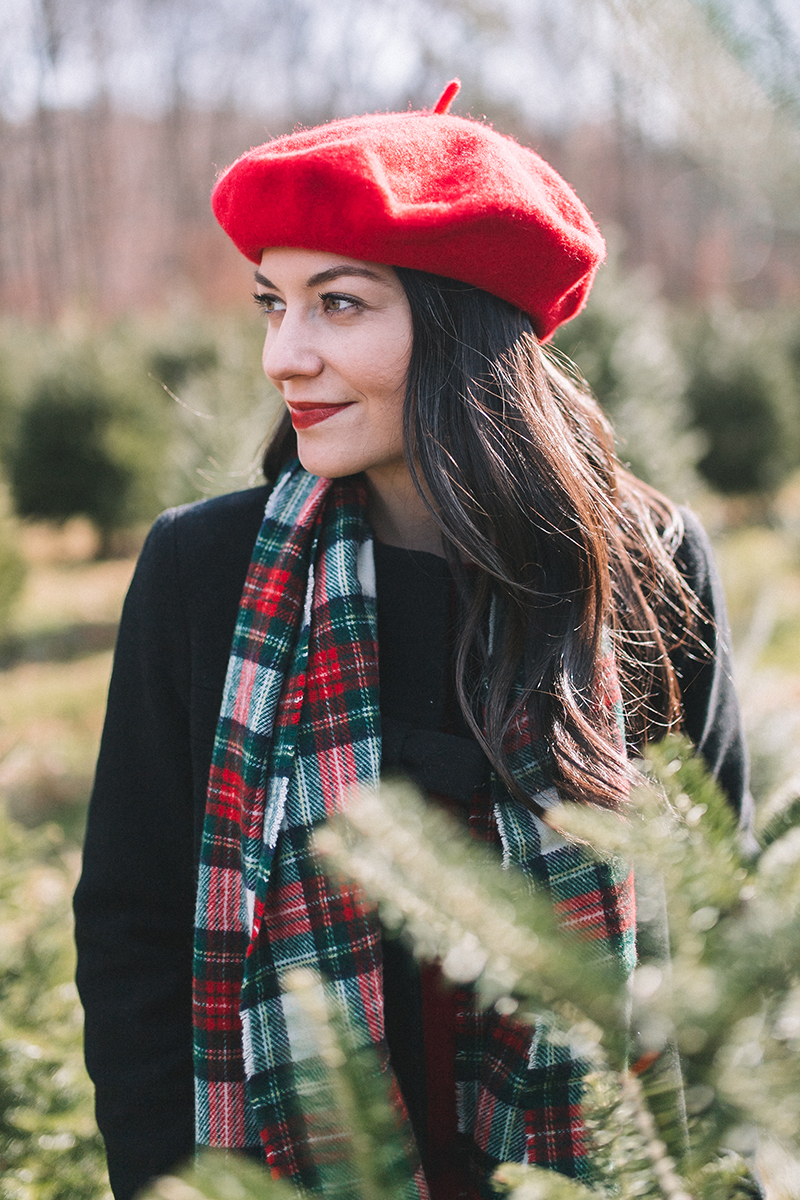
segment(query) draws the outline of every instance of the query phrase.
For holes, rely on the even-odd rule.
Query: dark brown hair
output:
[[[509,768],[506,736],[524,708],[550,749],[555,783],[563,797],[616,809],[625,797],[629,773],[612,710],[603,703],[602,659],[605,640],[613,647],[622,691],[629,749],[680,724],[680,690],[668,653],[690,634],[698,604],[674,565],[672,554],[682,535],[682,522],[673,504],[625,470],[616,458],[611,427],[587,387],[535,338],[528,316],[506,302],[469,285],[406,268],[396,268],[413,314],[413,341],[404,411],[405,457],[414,480],[440,530],[458,586],[461,615],[456,656],[456,687],[465,718],[508,787],[522,800],[532,802]],[[285,417],[265,452],[264,472],[271,479],[296,451],[296,437]],[[523,662],[523,691],[514,695]]]

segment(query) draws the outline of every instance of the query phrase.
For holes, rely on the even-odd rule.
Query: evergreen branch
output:
[[[746,1162],[737,1154],[726,1151],[719,1160],[707,1164],[692,1178],[691,1185],[695,1200],[764,1200],[764,1193],[759,1183],[756,1182]]]
[[[756,836],[763,850],[767,848],[792,828],[800,825],[800,772],[794,772],[777,790],[766,803],[759,808],[756,815]]]
[[[592,1183],[607,1200],[664,1200],[664,1187],[654,1168],[654,1158],[669,1181],[677,1184],[679,1197],[684,1186],[675,1174],[666,1145],[660,1139],[651,1114],[651,1098],[639,1080],[627,1071],[618,1073],[606,1070],[594,1072],[586,1077],[582,1104],[585,1125],[592,1150]]]
[[[341,1193],[350,1200],[401,1200],[409,1195],[412,1175],[407,1147],[404,1143],[396,1107],[390,1100],[390,1077],[388,1071],[381,1069],[372,1046],[359,1046],[346,1025],[340,1004],[315,972],[303,968],[287,973],[282,982],[286,991],[295,996],[306,1018],[325,1070],[322,1086],[330,1126],[343,1138],[351,1178]],[[329,1180],[324,1195],[334,1196]]]
[[[538,1032],[593,1064],[583,1081],[582,1115],[591,1157],[591,1189],[546,1169],[508,1164],[499,1169],[494,1182],[512,1200],[716,1200],[755,1200],[760,1194],[745,1160],[721,1147],[750,1127],[771,1128],[795,1153],[800,1145],[800,835],[788,827],[755,862],[746,862],[739,848],[734,818],[686,743],[672,739],[647,755],[654,786],[637,792],[627,819],[583,809],[558,811],[559,827],[583,838],[598,855],[622,855],[636,863],[641,959],[632,981],[635,1064],[623,1069],[622,991],[619,978],[606,964],[586,962],[586,946],[557,927],[549,900],[530,893],[523,877],[500,864],[436,806],[421,802],[410,787],[394,785],[354,797],[347,816],[318,829],[315,843],[335,872],[355,880],[379,906],[386,925],[410,935],[420,956],[439,960],[453,982],[474,985],[478,1000],[539,1026]],[[310,1054],[293,1066],[323,1195],[334,1200],[398,1200],[411,1196],[413,1164],[388,1095],[386,1065],[352,1039],[334,993],[314,974],[297,971],[283,981],[308,1023]],[[205,1156],[184,1181],[162,1180],[150,1200],[281,1200],[290,1195],[260,1171],[257,1191],[223,1189],[224,1171],[252,1171],[253,1164]],[[687,1150],[678,1065],[672,1047],[681,1051],[691,1138]]]
[[[636,863],[642,956],[632,986],[639,1092],[654,1136],[631,1138],[632,1106],[623,1097],[605,1113],[628,1113],[614,1134],[615,1149],[607,1155],[607,1178],[631,1177],[630,1195],[645,1195],[659,1174],[645,1152],[648,1143],[664,1144],[659,1164],[671,1157],[693,1172],[714,1158],[726,1130],[738,1122],[753,1122],[759,1095],[734,1085],[733,1059],[722,1052],[737,1041],[740,1024],[759,1012],[770,995],[785,996],[800,958],[800,927],[791,904],[780,914],[766,887],[756,901],[753,868],[744,861],[733,813],[687,742],[673,738],[647,754],[653,786],[636,793],[627,821],[611,814],[565,806],[550,817],[567,836],[582,838],[598,856],[620,855]],[[529,894],[444,814],[416,801],[408,789],[393,787],[355,799],[347,826],[341,819],[319,833],[319,847],[337,871],[355,879],[379,905],[385,923],[406,929],[421,956],[438,959],[456,982],[474,982],[480,1001],[544,1026],[552,1040],[586,1039],[585,1055],[603,1078],[613,1079],[601,1041],[618,1064],[619,995],[608,980],[585,974],[584,945],[573,946],[554,922],[546,900]],[[689,1085],[691,1144],[687,1146],[680,1071],[673,1047],[680,1048]],[[793,1047],[784,1043],[774,1071],[787,1083],[794,1080]],[[686,1192],[673,1166],[668,1163],[666,1194]],[[603,1127],[595,1120],[593,1133],[602,1154]],[[786,1131],[791,1135],[794,1105],[787,1103]],[[772,1095],[777,1084],[767,1080],[762,1095]],[[577,952],[577,971],[563,965]],[[648,923],[656,929],[647,946]]]
[[[623,1076],[622,1089],[624,1098],[631,1107],[633,1123],[643,1140],[652,1170],[652,1176],[663,1200],[692,1200],[683,1183],[675,1173],[675,1164],[667,1153],[667,1148],[658,1136],[654,1120],[646,1101],[641,1084],[635,1075],[629,1072]]]
[[[500,1195],[512,1200],[597,1200],[597,1193],[590,1190],[578,1182],[542,1168],[509,1163],[503,1165],[494,1173],[492,1182]]]
[[[733,814],[687,743],[669,738],[663,745],[648,750],[647,763],[655,789],[635,796],[636,810],[626,828],[615,822],[609,840],[595,814],[566,814],[565,826],[605,848],[629,855],[636,862],[641,946],[645,951],[633,979],[634,1025],[639,1034],[640,1052],[660,1053],[673,1041],[680,1050],[687,1091],[692,1150],[685,1167],[703,1165],[710,1195],[727,1197],[719,1180],[733,1171],[739,1180],[750,1178],[745,1164],[729,1159],[718,1179],[708,1162],[733,1126],[770,1128],[796,1146],[800,1140],[800,835],[788,815],[769,848],[754,862],[743,859]],[[647,941],[648,907],[661,890],[669,935]],[[656,1098],[648,1095],[649,1108],[658,1117]]]
[[[747,876],[735,818],[730,805],[687,740],[673,735],[656,746],[649,746],[642,764],[651,785],[635,789],[625,818],[586,806],[562,805],[550,813],[550,821],[566,836],[584,839],[597,855],[619,855],[636,863],[638,869],[645,869],[664,877],[668,905],[682,907],[682,916],[712,907],[721,912],[737,908]]]
[[[155,1181],[142,1195],[140,1200],[298,1200],[299,1191],[287,1182],[273,1179],[263,1167],[234,1152],[206,1150],[199,1155],[195,1164],[179,1176],[165,1176]]]
[[[446,814],[420,801],[411,788],[388,784],[376,792],[361,793],[349,804],[347,821],[336,819],[317,833],[316,845],[336,872],[356,881],[379,906],[385,923],[408,932],[420,956],[440,959],[444,972],[458,983],[473,983],[483,1004],[495,1003],[501,1012],[510,1012],[538,1027],[551,1042],[569,1043],[577,1054],[595,1064],[596,1077],[606,1081],[602,1115],[594,1120],[587,1094],[584,1098],[587,1126],[596,1145],[604,1144],[603,1124],[620,1111],[627,1115],[618,1121],[613,1151],[597,1156],[608,1161],[597,1177],[628,1181],[619,1196],[684,1196],[680,1189],[647,1191],[654,1170],[648,1145],[658,1139],[631,1132],[632,1105],[623,1095],[620,1079],[609,1067],[602,1039],[613,1055],[619,1053],[619,980],[597,964],[585,962],[586,944],[575,941],[556,924],[550,899],[530,894],[523,876],[514,870],[506,870]],[[677,1129],[673,1141],[685,1151],[680,1112],[676,1111],[676,1082],[656,1076],[664,1126]],[[543,1196],[564,1185],[548,1173],[534,1183]],[[534,1188],[532,1175],[524,1186]],[[614,1022],[608,1034],[608,1014]]]
[[[772,844],[800,825],[800,796],[796,796],[778,811],[773,813],[762,827],[758,831],[759,840],[764,850],[768,849]]]
[[[533,1023],[541,1019],[554,1036],[581,1042],[581,1056],[593,1060],[602,1037],[607,1051],[621,1062],[624,1057],[624,982],[616,965],[588,957],[587,944],[558,926],[549,898],[531,893],[520,871],[502,869],[497,854],[474,840],[465,828],[443,811],[422,801],[412,786],[394,782],[354,796],[345,818],[335,818],[315,833],[315,846],[334,873],[356,881],[379,907],[382,920],[389,929],[407,931],[420,958],[441,961],[443,973],[455,984],[473,984],[481,1006],[497,1005],[499,1010]]]

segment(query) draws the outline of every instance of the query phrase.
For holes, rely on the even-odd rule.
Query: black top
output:
[[[96,1087],[97,1120],[106,1143],[111,1184],[117,1200],[128,1200],[152,1176],[171,1169],[194,1150],[191,990],[195,874],[204,812],[207,777],[239,599],[268,493],[263,487],[172,510],[158,519],[143,549],[123,611],[94,790],[89,812],[83,873],[75,897],[79,989],[86,1011],[86,1061]],[[410,755],[411,729],[464,734],[453,717],[447,666],[449,584],[443,559],[377,547],[382,718],[398,723],[401,759]],[[702,634],[717,654],[703,664],[675,657],[684,692],[687,730],[747,825],[753,816],[738,706],[731,681],[724,602],[705,536],[692,514],[686,514],[687,532],[677,556],[678,565],[723,633],[718,641],[712,624]]]

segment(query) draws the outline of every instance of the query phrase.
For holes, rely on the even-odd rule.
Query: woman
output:
[[[591,925],[595,944],[630,970],[634,935],[632,882],[548,832],[540,816],[554,793],[615,809],[626,802],[628,749],[669,728],[685,728],[747,823],[746,763],[730,673],[723,603],[705,539],[695,520],[628,474],[614,458],[610,430],[593,399],[540,345],[582,306],[604,252],[602,239],[579,199],[541,158],[483,125],[447,114],[455,83],[432,112],[363,117],[291,135],[253,150],[220,177],[213,200],[216,215],[239,249],[256,263],[256,299],[267,321],[263,368],[283,397],[287,413],[264,458],[268,486],[165,513],[148,538],[123,613],[76,911],[87,1055],[116,1200],[205,1144],[242,1147],[308,1187],[325,1186],[293,1089],[294,1015],[278,984],[286,968],[309,964],[335,981],[353,1028],[391,1061],[424,1163],[413,1192],[438,1199],[479,1194],[498,1160],[532,1160],[577,1177],[588,1171],[579,1110],[582,1064],[570,1054],[535,1049],[530,1032],[438,989],[435,970],[422,972],[328,881],[309,850],[309,829],[341,805],[347,787],[400,769],[465,817],[475,835],[495,842],[552,896],[566,924]]]

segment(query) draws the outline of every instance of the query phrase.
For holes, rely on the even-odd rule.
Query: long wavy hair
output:
[[[615,455],[612,428],[586,385],[553,352],[538,343],[527,315],[493,295],[459,282],[406,268],[395,268],[411,305],[413,341],[404,407],[404,451],[409,470],[438,528],[456,581],[460,608],[454,660],[457,694],[465,719],[509,790],[525,803],[532,802],[510,770],[506,747],[523,709],[550,750],[555,784],[563,797],[615,809],[624,801],[631,773],[612,709],[604,702],[603,662],[607,643],[613,648],[622,693],[628,749],[681,724],[680,687],[668,654],[691,635],[699,614],[697,602],[672,559],[684,529],[674,504],[624,469]],[[264,453],[264,473],[269,480],[296,452],[296,437],[286,413]]]

